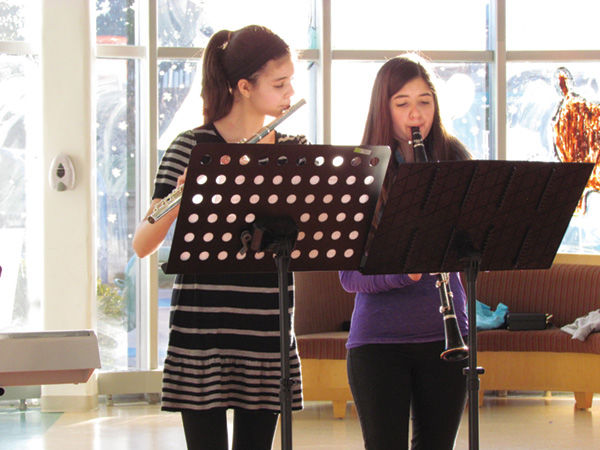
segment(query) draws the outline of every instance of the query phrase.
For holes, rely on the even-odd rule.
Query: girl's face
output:
[[[408,82],[390,98],[389,105],[393,128],[394,137],[401,143],[412,140],[411,127],[419,127],[423,140],[427,137],[431,129],[435,112],[434,95],[430,88],[422,78],[418,77],[413,79]]]
[[[290,107],[290,100],[294,93],[292,85],[292,80],[294,72],[294,66],[290,56],[287,55],[279,59],[268,61],[259,73],[257,78],[250,91],[250,101],[258,113],[275,117],[280,116],[282,112]]]

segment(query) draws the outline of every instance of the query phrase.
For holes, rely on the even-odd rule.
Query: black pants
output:
[[[462,372],[468,361],[448,362],[439,359],[444,346],[443,342],[419,344],[387,344],[367,345],[350,349],[347,356],[347,366],[350,385],[359,417],[366,450],[399,450],[408,448],[409,432],[409,417],[412,412],[412,449],[427,450],[444,450],[453,448],[467,398],[466,379]]]
[[[182,417],[186,441],[188,450],[228,450],[228,440],[226,408],[203,411],[182,411]],[[277,423],[278,414],[272,412],[264,411],[234,410],[233,437],[233,450],[268,450],[272,448],[273,439]]]

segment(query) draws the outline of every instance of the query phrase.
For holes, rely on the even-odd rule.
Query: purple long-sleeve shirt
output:
[[[438,290],[435,285],[436,277],[425,273],[419,281],[412,281],[407,274],[381,275],[364,275],[356,271],[340,271],[339,275],[342,286],[346,291],[356,293],[354,310],[352,316],[349,336],[346,347],[351,348],[367,344],[392,343],[419,343],[445,340],[443,318],[440,312],[441,301]],[[455,312],[463,336],[468,334],[468,321],[466,311],[466,295],[457,273],[450,273],[450,282]]]

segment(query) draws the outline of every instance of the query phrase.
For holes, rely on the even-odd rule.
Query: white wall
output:
[[[51,190],[48,183],[44,183],[44,278],[43,313],[45,330],[94,329],[95,281],[95,203],[93,186],[95,169],[94,144],[94,117],[92,87],[93,67],[93,39],[95,27],[94,2],[81,0],[42,0],[43,19],[41,52],[43,111],[43,145],[45,177],[54,157],[60,153],[66,153],[72,158],[76,173],[76,185],[73,191],[58,192]],[[44,386],[42,392],[42,406],[44,410],[62,410],[87,409],[97,403],[97,384],[94,377],[85,385],[60,385]]]

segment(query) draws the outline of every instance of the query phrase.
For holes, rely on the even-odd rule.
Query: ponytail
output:
[[[202,86],[201,95],[203,99],[203,114],[206,122],[212,122],[226,115],[231,109],[233,102],[233,96],[231,87],[228,82],[225,69],[223,65],[224,52],[231,36],[231,32],[227,30],[221,30],[212,36],[204,52],[203,58],[202,77]]]
[[[233,104],[234,94],[239,80],[246,79],[251,82],[255,81],[257,73],[262,69],[267,62],[290,54],[290,50],[287,44],[278,36],[266,27],[251,25],[233,32],[222,30],[214,34],[211,38],[204,53],[202,89],[201,95],[204,103],[203,110],[205,122],[213,122],[227,115],[231,110]]]

